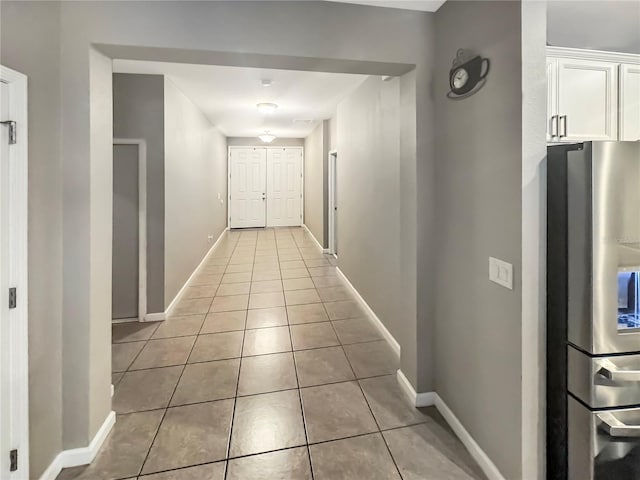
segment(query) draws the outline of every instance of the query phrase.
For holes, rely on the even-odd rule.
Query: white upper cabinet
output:
[[[640,65],[626,64],[621,64],[620,69],[620,140],[625,141],[640,141]]]
[[[577,59],[570,59],[558,58],[556,62],[556,106],[550,122],[557,133],[553,140],[565,142],[596,140],[618,140],[617,120],[618,78],[617,65],[612,63]]]
[[[555,47],[549,47],[547,61],[548,102],[547,135],[547,142],[622,141],[635,141],[640,139],[640,55],[574,49]]]
[[[558,120],[560,133],[565,141],[608,140],[617,140],[618,136],[617,124],[618,72],[617,65],[605,62],[559,59],[558,64]]]

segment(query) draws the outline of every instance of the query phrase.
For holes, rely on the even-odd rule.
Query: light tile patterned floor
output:
[[[92,465],[64,470],[57,480],[139,479],[144,480],[250,480],[431,479],[464,480],[485,478],[480,470],[434,409],[412,409],[394,377],[399,361],[337,275],[333,258],[322,254],[308,234],[300,228],[230,231],[187,289],[173,316],[164,322],[120,324],[113,327],[113,406],[118,422]]]

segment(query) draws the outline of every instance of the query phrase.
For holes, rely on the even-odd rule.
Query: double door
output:
[[[302,222],[302,165],[303,151],[301,147],[231,147],[229,165],[229,224],[230,228],[239,228],[287,226],[300,226]]]

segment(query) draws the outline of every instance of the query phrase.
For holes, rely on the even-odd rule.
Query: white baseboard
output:
[[[144,321],[147,322],[163,321],[167,318],[165,312],[159,312],[157,313],[148,313],[145,317]]]
[[[447,422],[451,428],[464,445],[483,471],[489,480],[506,480],[495,465],[488,456],[481,448],[451,410],[439,396],[435,393],[435,405],[437,409]]]
[[[302,226],[310,236],[313,240],[321,252],[325,253],[328,252],[328,249],[324,249],[322,245],[317,239],[315,236],[305,224],[302,225]]]
[[[400,356],[401,348],[399,344],[383,323],[363,298],[341,270],[336,266],[336,271],[354,295],[365,311],[373,321],[380,332],[397,355]]]
[[[69,468],[88,464],[92,462],[116,422],[116,414],[112,410],[107,416],[104,422],[88,446],[74,449],[65,450],[59,453],[53,461],[40,477],[40,480],[55,480],[63,468]]]
[[[455,415],[436,392],[427,392],[417,393],[400,368],[397,372],[397,379],[400,386],[407,396],[411,403],[417,407],[422,407],[435,406],[440,413],[457,436],[483,471],[489,480],[505,480],[495,465],[473,438]]]
[[[411,402],[416,407],[426,407],[435,405],[437,394],[434,392],[425,392],[417,393],[414,389],[412,385],[401,370],[397,369],[397,377],[399,384]]]
[[[192,280],[194,279],[223,238],[225,234],[229,229],[227,226],[222,232],[216,241],[205,255],[198,266],[195,269],[185,283],[165,310],[164,315],[166,317],[161,319],[163,320],[170,316],[173,310],[179,301]]]

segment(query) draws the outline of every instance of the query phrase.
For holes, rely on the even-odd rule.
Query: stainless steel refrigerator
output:
[[[547,478],[555,480],[640,480],[640,142],[588,142],[581,144],[548,147],[547,263]]]

